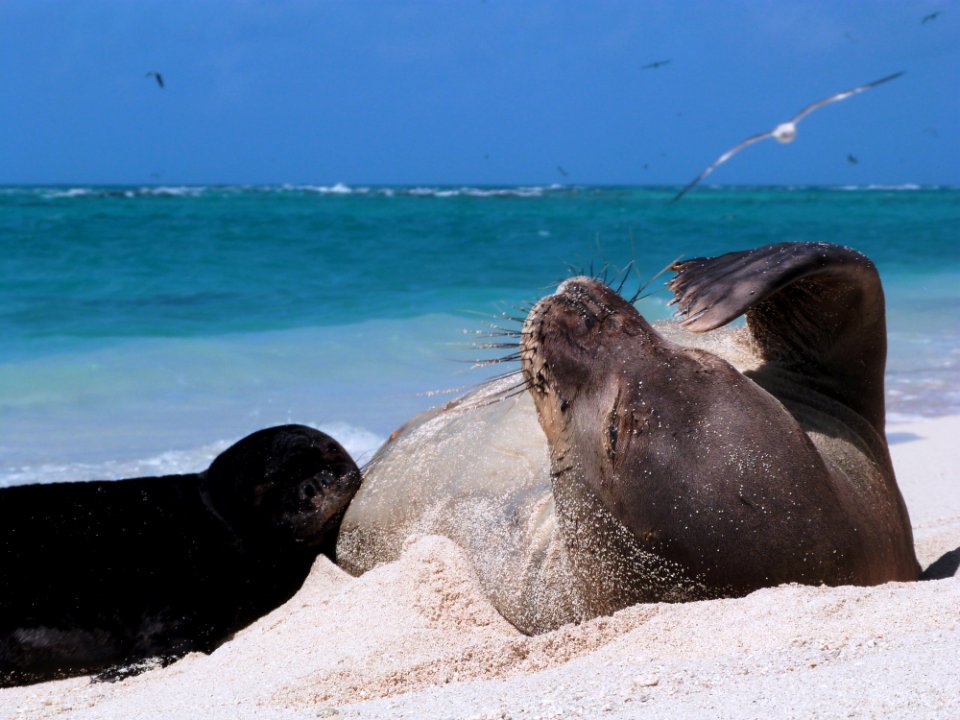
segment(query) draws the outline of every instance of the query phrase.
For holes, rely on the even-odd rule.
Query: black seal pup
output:
[[[9,487],[0,490],[0,686],[24,684],[80,674],[103,673],[114,680],[153,664],[166,664],[190,651],[210,652],[236,631],[288,600],[299,589],[318,553],[332,557],[340,521],[361,480],[359,470],[345,450],[330,436],[305,426],[287,425],[254,432],[225,451],[202,473],[108,481],[59,483]]]
[[[675,264],[672,283],[681,322],[654,326],[613,289],[590,277],[572,277],[532,309],[518,335],[523,377],[504,378],[458,401],[416,417],[398,431],[366,467],[364,482],[342,522],[337,561],[356,574],[397,556],[410,534],[444,534],[464,548],[476,567],[483,589],[503,615],[525,633],[541,632],[642,602],[679,601],[743,595],[759,588],[788,582],[867,585],[919,578],[908,514],[896,483],[885,439],[883,386],[886,346],[883,291],[876,268],[866,257],[850,249],[821,243],[786,243]],[[745,313],[746,326],[730,331],[717,329]]]

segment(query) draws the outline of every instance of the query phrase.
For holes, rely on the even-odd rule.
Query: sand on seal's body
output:
[[[523,636],[499,616],[481,592],[473,569],[456,545],[438,536],[411,540],[401,558],[354,579],[320,557],[301,591],[285,605],[238,634],[210,656],[194,654],[169,667],[113,684],[91,684],[86,677],[0,691],[0,718],[212,718],[411,718],[696,717],[939,718],[960,717],[960,577],[868,587],[804,587],[791,585],[761,590],[743,598],[678,604],[637,605],[615,614],[534,637]],[[960,416],[890,424],[891,452],[914,525],[918,554],[924,568],[960,546],[960,492],[957,488],[955,437],[960,436]],[[952,567],[949,554],[940,568]]]

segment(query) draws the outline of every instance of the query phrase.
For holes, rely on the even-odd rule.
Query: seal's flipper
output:
[[[879,429],[883,429],[883,377],[886,349],[884,302],[879,276],[871,260],[854,250],[825,243],[782,243],[711,258],[697,258],[670,266],[678,275],[667,285],[674,293],[681,325],[695,332],[711,331],[746,313],[748,330],[769,370],[778,369],[831,381],[817,390],[856,409]]]
[[[836,282],[851,283],[859,275],[876,275],[871,261],[856,251],[824,243],[780,243],[745,251],[729,253],[713,258],[697,258],[672,264],[669,268],[678,274],[667,285],[675,294],[679,320],[684,327],[695,332],[705,332],[722,326],[768,298],[804,279],[819,276],[820,282],[830,274]]]

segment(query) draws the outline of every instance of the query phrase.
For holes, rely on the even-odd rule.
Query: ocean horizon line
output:
[[[610,189],[640,189],[673,190],[683,187],[685,183],[592,183],[522,182],[502,183],[480,182],[417,182],[389,183],[345,181],[323,182],[184,182],[177,181],[157,182],[93,182],[66,181],[62,182],[40,182],[22,183],[0,182],[1,189],[96,188],[157,188],[176,187],[222,189],[271,189],[292,190],[318,188],[378,189],[455,188],[512,189],[523,188],[566,189],[587,188]],[[960,185],[904,182],[900,183],[794,183],[772,184],[734,183],[725,184],[711,183],[701,183],[698,190],[734,190],[753,191],[776,190],[841,190],[852,189],[875,190],[913,189],[928,190],[960,190]]]
[[[0,199],[5,197],[16,203],[18,197],[35,198],[45,202],[86,198],[98,198],[128,200],[150,198],[216,198],[227,196],[270,197],[315,196],[327,198],[368,198],[378,200],[394,198],[453,199],[561,199],[566,197],[632,195],[636,200],[653,201],[665,205],[673,205],[681,185],[646,185],[530,184],[507,185],[489,184],[411,184],[395,185],[349,184],[337,182],[326,184],[98,184],[0,185]],[[934,185],[928,186],[909,183],[896,185],[877,184],[811,185],[704,185],[694,195],[708,202],[724,197],[769,196],[794,197],[811,196],[834,197],[841,193],[924,193],[931,194],[956,192],[957,188]]]

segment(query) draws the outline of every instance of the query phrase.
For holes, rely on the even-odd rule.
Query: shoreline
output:
[[[960,547],[960,491],[958,487],[960,471],[956,466],[960,456],[955,444],[960,435],[960,415],[935,417],[887,422],[887,436],[898,484],[906,502],[914,533],[914,541],[920,565],[925,569],[944,552]],[[944,547],[950,536],[957,537],[953,547]]]
[[[943,579],[867,587],[817,587],[788,585],[760,590],[742,598],[675,604],[642,605],[536,637],[523,636],[505,622],[486,601],[463,554],[445,538],[425,537],[411,543],[402,558],[353,579],[321,557],[301,590],[290,602],[248,627],[210,656],[193,654],[172,665],[114,684],[91,684],[86,677],[0,691],[0,718],[261,718],[291,720],[310,718],[510,719],[575,717],[632,718],[888,717],[933,718],[960,716],[960,696],[956,691],[956,659],[960,654],[960,582],[955,566]],[[960,433],[960,415],[888,422],[891,455],[913,525],[918,556],[924,569],[939,559],[960,559],[960,500],[955,443]]]

